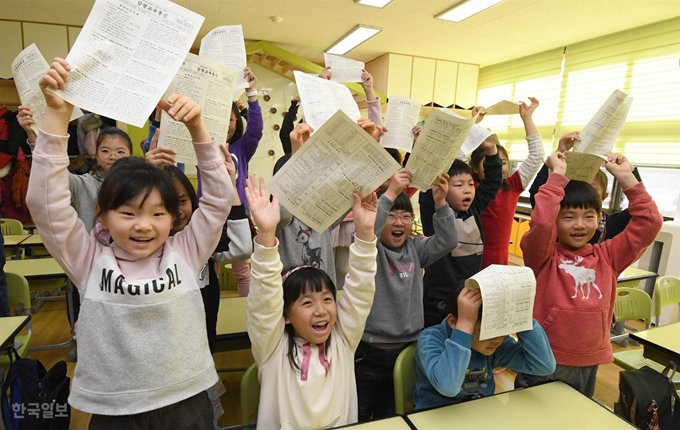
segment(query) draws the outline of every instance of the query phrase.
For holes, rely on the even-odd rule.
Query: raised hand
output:
[[[68,75],[71,69],[69,63],[64,59],[56,57],[48,71],[39,81],[39,86],[45,98],[48,107],[54,111],[67,112],[70,116],[73,106],[54,93],[48,90],[48,87],[54,89],[65,90],[69,77]]]
[[[22,128],[26,132],[28,136],[29,142],[34,143],[36,142],[37,136],[35,132],[30,126],[36,124],[33,118],[31,109],[27,106],[21,105],[18,108],[17,120],[19,124]]]
[[[580,133],[579,131],[575,131],[570,133],[564,134],[559,140],[558,147],[556,151],[564,153],[572,149],[576,141],[581,141]]]
[[[323,79],[330,80],[331,80],[332,76],[330,69],[331,69],[331,66],[325,66],[318,76]]]
[[[446,199],[449,189],[448,183],[449,175],[445,173],[443,173],[436,178],[432,185],[433,189],[432,195],[435,203],[435,207],[441,207],[447,205]]]
[[[202,119],[202,107],[189,97],[173,93],[165,100],[161,100],[157,105],[167,112],[170,117],[177,121],[184,123],[191,135],[194,142],[210,142],[212,139]]]
[[[470,290],[465,286],[460,293],[457,300],[458,308],[458,320],[456,324],[456,328],[467,333],[472,334],[478,317],[479,309],[482,303],[481,290],[477,289]]]
[[[554,173],[565,175],[567,167],[566,157],[564,153],[559,152],[555,152],[549,156],[546,160],[546,164],[549,169]]]
[[[390,180],[388,188],[385,193],[385,196],[394,202],[397,197],[406,187],[410,186],[412,179],[412,173],[404,168],[401,168],[394,174]]]
[[[532,117],[533,113],[540,104],[539,100],[533,97],[529,97],[531,104],[529,105],[523,102],[520,102],[520,118],[524,119]]]
[[[384,129],[370,120],[365,118],[359,118],[357,124],[364,130],[368,133],[377,141],[384,132]]]
[[[484,152],[486,156],[494,155],[497,154],[497,145],[493,142],[488,141],[484,141],[480,146],[484,149]]]
[[[158,147],[158,142],[160,134],[160,128],[155,131],[155,132],[150,142],[149,150],[144,156],[146,161],[155,166],[161,168],[165,165],[174,165],[176,161],[175,157],[177,151],[169,147]]]
[[[638,183],[638,181],[632,173],[633,167],[624,155],[617,153],[611,153],[606,155],[608,160],[605,164],[605,168],[617,179],[623,189],[626,189]]]
[[[476,124],[480,123],[484,118],[486,114],[487,113],[481,113],[481,111],[485,108],[482,106],[474,106],[472,110],[472,117],[476,117],[474,116],[477,115],[477,117],[475,121]]]
[[[245,192],[248,202],[250,212],[258,229],[258,234],[254,240],[259,244],[266,247],[272,247],[276,245],[275,231],[280,219],[280,212],[278,196],[274,195],[271,202],[269,198],[269,194],[266,189],[264,178],[259,178],[259,184],[254,174],[251,174],[246,181],[246,187]]]
[[[362,199],[355,191],[353,194],[354,201],[353,208],[353,216],[355,227],[355,236],[361,240],[370,242],[374,240],[374,228],[377,212],[377,197],[375,191]]]
[[[292,154],[296,153],[306,142],[309,138],[311,134],[314,130],[309,124],[305,123],[298,123],[289,135],[291,143],[291,150]]]
[[[258,80],[256,76],[249,67],[245,67],[243,70],[244,76],[249,85],[247,91],[247,92],[251,92],[255,90],[255,86]]]

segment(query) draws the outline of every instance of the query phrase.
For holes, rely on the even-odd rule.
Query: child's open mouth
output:
[[[153,238],[131,238],[132,241],[139,243],[147,243],[153,240]]]
[[[316,332],[321,332],[325,331],[328,326],[328,321],[323,321],[325,322],[319,322],[312,325],[313,330],[318,331]]]
[[[391,235],[396,239],[400,239],[403,237],[404,233],[404,231],[402,230],[394,230],[396,231],[392,231]]]

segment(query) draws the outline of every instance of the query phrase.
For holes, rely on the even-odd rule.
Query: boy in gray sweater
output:
[[[455,224],[455,214],[445,200],[448,189],[448,175],[444,174],[435,179],[433,193],[436,209],[433,219],[435,233],[432,237],[410,236],[414,218],[412,204],[402,189],[410,185],[412,174],[405,169],[401,169],[391,178],[388,190],[378,199],[378,212],[375,225],[375,234],[379,237],[377,258],[376,289],[374,301],[361,342],[355,354],[355,364],[359,409],[359,422],[395,415],[393,376],[394,365],[397,357],[404,348],[417,339],[424,326],[422,269],[453,250],[457,245],[457,232]]]

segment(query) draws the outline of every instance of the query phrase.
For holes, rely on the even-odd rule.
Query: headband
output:
[[[306,268],[311,268],[315,266],[309,265],[301,265],[291,269],[284,274],[283,273],[282,279],[282,283],[285,283],[286,279],[295,272],[301,269]]]

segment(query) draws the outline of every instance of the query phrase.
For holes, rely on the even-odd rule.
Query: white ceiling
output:
[[[384,28],[382,32],[348,53],[347,57],[367,61],[389,52],[460,61],[485,66],[635,27],[680,16],[680,0],[507,0],[460,23],[438,20],[433,17],[455,5],[461,0],[395,0],[382,9],[355,4],[353,0],[175,0],[180,4],[206,17],[198,39],[216,26],[241,23],[247,40],[267,40],[312,61],[323,63],[322,51],[359,24]],[[2,0],[0,7],[4,19],[76,25],[83,25],[95,0]],[[282,17],[280,24],[270,20],[272,16]]]

